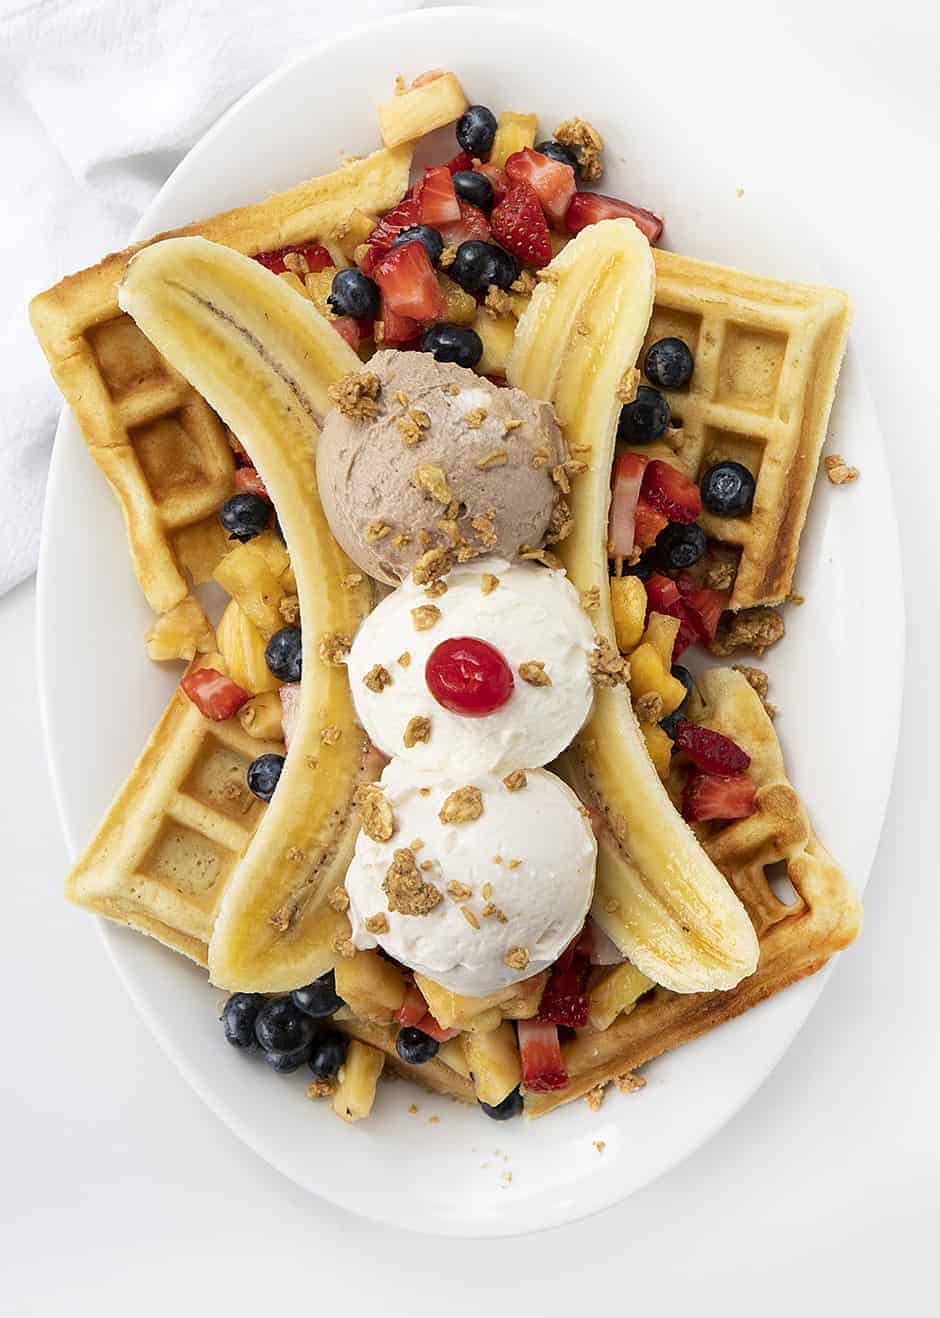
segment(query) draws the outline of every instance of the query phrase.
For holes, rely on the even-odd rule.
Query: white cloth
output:
[[[123,244],[137,219],[179,159],[233,101],[267,74],[334,32],[376,17],[417,6],[417,0],[346,0],[339,6],[313,0],[281,0],[270,6],[243,0],[0,0],[0,115],[5,159],[0,177],[0,594],[35,570],[43,492],[59,400],[41,352],[29,328],[26,307],[31,295]]]

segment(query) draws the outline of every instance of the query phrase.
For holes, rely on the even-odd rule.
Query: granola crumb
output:
[[[441,1119],[438,1115],[432,1115],[428,1117],[428,1124],[438,1124]]]
[[[474,516],[471,520],[471,527],[484,546],[488,548],[496,545],[497,537],[495,529],[495,509],[489,509],[485,513]]]
[[[543,447],[536,447],[533,451],[530,461],[530,467],[537,470],[542,468],[547,465],[550,459],[549,451]]]
[[[300,614],[299,601],[297,595],[287,595],[280,600],[278,606],[278,611],[281,617],[287,625],[292,626],[296,625],[300,619]]]
[[[476,461],[476,467],[481,470],[490,470],[497,467],[505,466],[508,462],[508,452],[503,448],[494,448]]]
[[[488,595],[497,589],[500,583],[499,577],[491,573],[483,573],[481,581],[481,590],[484,595]]]
[[[414,412],[396,418],[395,424],[403,444],[410,447],[419,443],[424,437],[424,431],[426,427],[420,425],[415,418]]]
[[[394,396],[395,401],[398,402],[401,406],[406,407],[409,405],[410,400],[407,394],[400,389],[395,391]]]
[[[784,620],[774,608],[759,606],[726,617],[720,622],[715,639],[708,648],[712,654],[718,657],[726,657],[740,650],[750,651],[760,656],[771,646],[781,639],[785,633]]]
[[[424,593],[426,597],[431,599],[438,598],[446,594],[448,587],[446,581],[442,579],[438,579],[427,586]]]
[[[526,545],[521,545],[518,557],[524,561],[536,561],[551,569],[560,570],[562,565],[558,557],[545,547],[534,547]]]
[[[510,433],[522,427],[524,423],[522,418],[510,417],[504,420],[504,429],[505,433]]]
[[[467,905],[463,905],[459,907],[461,913],[469,925],[477,931],[480,927],[479,921],[472,909]]]
[[[371,691],[377,694],[381,693],[384,689],[392,684],[392,676],[384,666],[376,664],[363,676],[363,684]]]
[[[547,545],[558,544],[567,539],[574,527],[574,520],[568,504],[564,498],[558,498],[552,509],[546,539]]]
[[[345,575],[341,580],[341,587],[345,590],[352,590],[361,584],[364,579],[363,574],[357,572],[353,572]]]
[[[394,89],[396,96],[405,94],[408,89],[407,84],[402,74],[395,74]]]
[[[758,668],[744,665],[732,665],[732,669],[742,675],[763,701],[767,696],[769,688],[769,676],[765,671]]]
[[[430,739],[431,719],[425,716],[414,716],[408,721],[403,734],[403,743],[406,748],[410,749],[419,743],[428,743]]]
[[[523,295],[529,295],[534,291],[537,284],[537,280],[531,271],[524,269],[517,278],[510,286],[512,291]]]
[[[787,595],[785,602],[798,607],[802,606],[805,602],[805,596],[796,592],[792,592]]]
[[[663,715],[663,700],[659,693],[652,691],[646,693],[638,698],[635,703],[634,708],[638,721],[642,724],[658,724]]]
[[[451,552],[447,549],[439,547],[429,549],[417,559],[413,566],[412,575],[416,585],[430,585],[448,572],[452,564]]]
[[[628,1071],[617,1077],[615,1082],[620,1093],[630,1093],[637,1092],[646,1086],[647,1082],[645,1078],[635,1072]]]
[[[538,281],[551,284],[556,284],[560,281],[558,272],[547,267],[536,271],[536,277]]]
[[[513,300],[508,293],[495,284],[490,284],[483,303],[483,310],[494,318],[506,317],[512,314],[513,306]]]
[[[345,912],[349,907],[349,897],[344,887],[338,886],[331,891],[328,898],[329,905],[336,911],[340,913]]]
[[[580,594],[580,603],[582,608],[586,611],[593,611],[599,608],[600,604],[600,592],[599,587],[595,586],[582,591]]]
[[[419,868],[423,871],[430,871],[433,867],[434,863],[431,859],[426,859],[420,863]]]
[[[497,853],[492,856],[492,863],[497,865],[501,865],[503,863],[503,859],[502,855]]]
[[[397,662],[400,667],[407,668],[411,665],[411,652],[405,651],[398,657]]]
[[[483,804],[482,795],[479,788],[469,785],[454,790],[444,801],[438,816],[443,824],[456,824],[473,821],[483,814]]]
[[[616,392],[617,400],[625,405],[631,403],[635,400],[640,380],[640,371],[635,367],[630,367],[625,370],[618,385]]]
[[[421,850],[426,845],[422,838],[416,836],[409,844],[411,850],[416,853]]]
[[[315,769],[318,767],[319,762],[318,758],[308,754],[305,757],[305,763],[308,768]]]
[[[523,863],[522,859],[515,858],[508,860],[508,869],[513,871],[521,867]]]
[[[860,472],[858,468],[848,465],[842,456],[837,454],[825,456],[824,463],[828,481],[834,485],[841,485],[849,483],[858,479]]]
[[[614,687],[627,684],[629,675],[629,666],[627,660],[614,648],[606,637],[596,636],[595,641],[595,649],[588,655],[588,668],[593,681],[598,687]]]
[[[395,818],[391,805],[385,796],[382,787],[374,782],[358,787],[355,797],[355,803],[364,833],[373,840],[380,843],[389,841],[394,834],[396,825]]]
[[[530,685],[543,687],[552,685],[551,678],[545,671],[544,661],[525,661],[519,665],[518,672],[523,681]]]
[[[524,970],[527,966],[529,962],[529,953],[527,948],[521,947],[513,947],[508,950],[504,958],[505,964],[512,969],[520,971]]]
[[[334,1085],[332,1081],[324,1080],[317,1080],[310,1083],[307,1087],[306,1094],[309,1099],[317,1099],[329,1097],[334,1093]]]
[[[365,921],[365,927],[368,932],[377,935],[389,932],[389,923],[386,915],[383,911],[368,917]]]
[[[424,631],[429,630],[435,626],[442,616],[440,608],[433,604],[419,606],[411,610],[415,631]]]
[[[419,490],[434,500],[446,506],[450,504],[453,498],[446,476],[442,468],[433,464],[420,464],[415,469],[411,478],[411,483]]]
[[[440,268],[446,269],[453,264],[457,254],[457,245],[450,245],[444,247],[438,262]]]
[[[481,893],[484,901],[489,901],[492,895],[492,884],[487,882],[482,885]]]
[[[431,789],[428,787],[420,787],[419,790],[419,795],[426,797],[431,794]]]
[[[375,373],[363,372],[350,372],[330,386],[328,392],[330,397],[342,414],[352,419],[364,421],[374,419],[379,411],[377,401],[381,387],[379,378]]]
[[[502,781],[507,790],[514,792],[522,789],[527,786],[527,776],[524,769],[517,769],[504,777]]]
[[[356,949],[351,939],[347,936],[340,933],[335,936],[332,943],[333,948],[339,955],[345,959],[351,959],[355,957],[356,953]]]
[[[595,182],[603,175],[603,163],[602,154],[605,145],[603,139],[590,123],[575,116],[558,126],[555,132],[555,139],[565,145],[575,148],[578,156],[580,177],[586,182]]]
[[[480,428],[488,415],[488,409],[484,407],[477,407],[468,412],[465,417],[465,423],[468,429],[475,430]]]
[[[735,562],[729,558],[721,558],[709,565],[705,573],[704,584],[707,589],[719,591],[729,590],[734,584],[737,574],[737,568]]]
[[[602,1082],[584,1094],[584,1100],[589,1109],[594,1113],[599,1110],[603,1102],[606,1086]]]
[[[390,534],[392,528],[385,522],[381,520],[374,520],[368,527],[366,531],[366,540],[371,543],[378,542],[386,536]]]
[[[603,1153],[606,1147],[606,1142],[602,1140],[596,1140],[592,1143],[594,1147],[598,1153]]]
[[[441,902],[442,896],[438,889],[423,878],[416,864],[413,852],[407,848],[395,849],[393,860],[382,883],[382,887],[388,899],[388,910],[406,915],[425,916]]]
[[[456,880],[452,880],[447,883],[446,888],[447,894],[456,901],[466,901],[474,895],[470,887]]]
[[[335,725],[328,725],[320,730],[320,738],[321,742],[327,745],[335,745],[342,739],[342,730]]]
[[[408,1108],[408,1114],[418,1114],[419,1109],[415,1103],[411,1103]]]
[[[571,486],[567,470],[565,464],[558,464],[551,470],[551,478],[554,484],[565,494],[570,493]]]

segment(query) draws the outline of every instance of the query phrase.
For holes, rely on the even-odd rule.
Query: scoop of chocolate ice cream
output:
[[[395,586],[429,548],[450,548],[459,562],[485,554],[515,560],[523,549],[542,546],[549,528],[563,519],[564,511],[552,472],[568,455],[551,405],[533,400],[516,388],[502,388],[458,365],[439,363],[427,352],[385,350],[372,357],[359,377],[347,377],[334,392],[338,404],[326,419],[318,444],[317,471],[320,496],[335,537],[357,565],[374,578]]]

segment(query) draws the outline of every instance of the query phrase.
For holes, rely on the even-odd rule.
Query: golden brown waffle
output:
[[[266,807],[246,787],[246,770],[256,756],[271,752],[283,754],[283,744],[249,737],[235,717],[219,724],[208,721],[178,687],[140,757],[87,849],[67,879],[66,894],[76,904],[147,934],[205,966],[208,941],[225,886],[259,824]],[[199,656],[192,665],[227,672],[220,655]]]
[[[759,969],[731,991],[680,996],[658,987],[642,998],[630,1014],[619,1018],[605,1031],[585,1030],[562,1048],[572,1083],[565,1090],[525,1097],[526,1115],[538,1116],[615,1079],[746,1010],[795,981],[818,970],[829,957],[852,941],[860,928],[862,907],[846,879],[815,835],[801,801],[787,779],[777,735],[759,697],[741,674],[731,669],[715,669],[701,674],[689,717],[732,738],[751,755],[750,772],[757,782],[757,810],[751,817],[723,825],[698,826],[704,847],[742,899],[760,939]],[[776,894],[770,882],[785,874],[793,888],[793,901],[789,905]]]
[[[469,1103],[475,1103],[474,1087],[471,1080],[450,1067],[439,1056],[424,1064],[414,1065],[404,1062],[398,1054],[395,1045],[398,1027],[378,1024],[342,1014],[334,1022],[337,1028],[349,1037],[358,1039],[382,1051],[386,1056],[386,1061],[397,1074],[414,1080],[426,1089]]]
[[[32,300],[30,317],[58,385],[73,410],[86,443],[122,506],[135,572],[151,607],[160,614],[181,601],[188,592],[187,571],[195,584],[208,579],[227,545],[217,518],[218,505],[232,492],[233,456],[222,425],[208,406],[165,361],[117,305],[117,290],[131,256],[142,247],[170,236],[197,234],[250,255],[296,243],[330,239],[354,209],[380,213],[397,203],[407,186],[411,148],[379,152],[251,206],[228,211],[109,256],[94,267],[67,278]]]
[[[700,521],[711,538],[741,550],[731,603],[733,609],[781,602],[791,590],[800,541],[824,440],[851,316],[850,300],[843,292],[752,276],[664,251],[655,251],[656,279],[655,304],[644,349],[662,337],[675,336],[687,343],[695,359],[695,372],[687,390],[665,391],[676,426],[682,429],[680,456],[690,475],[697,479],[715,461],[730,459],[744,464],[757,479],[753,510],[747,517],[723,518],[704,513]]]

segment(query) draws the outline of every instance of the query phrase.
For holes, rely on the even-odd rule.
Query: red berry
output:
[[[561,1053],[557,1025],[529,1019],[517,1021],[517,1028],[523,1084],[528,1091],[533,1093],[546,1092],[566,1088],[568,1084],[568,1076]]]
[[[446,163],[447,167],[451,175],[461,172],[468,171],[473,168],[473,162],[471,157],[465,152],[461,152]]]
[[[668,462],[653,458],[648,464],[643,479],[642,494],[647,503],[665,516],[670,523],[691,524],[699,517],[702,508],[700,492],[697,485]]]
[[[646,587],[650,611],[677,617],[676,608],[680,600],[680,593],[677,584],[671,579],[659,573],[652,573],[646,583]]]
[[[698,768],[710,774],[726,776],[743,773],[750,765],[750,756],[732,740],[720,733],[683,719],[677,722],[675,743],[676,748],[686,752]]]
[[[572,1028],[584,1028],[588,1022],[589,1003],[586,992],[587,977],[590,969],[590,952],[582,946],[583,935],[574,941],[554,965],[540,1001],[536,1020]]]
[[[452,712],[468,717],[483,717],[502,707],[510,699],[514,686],[512,671],[502,654],[486,641],[475,637],[458,637],[443,641],[433,650],[426,663],[425,676],[430,691],[439,704]]]
[[[704,588],[696,589],[686,589],[682,578],[680,577],[679,586],[685,608],[688,613],[690,622],[696,627],[700,639],[706,644],[714,640],[721,616],[727,608],[730,598],[730,591],[717,591]]]
[[[551,240],[548,227],[537,195],[530,185],[523,181],[512,184],[506,196],[492,211],[490,221],[493,236],[513,255],[525,264],[536,267],[546,266],[552,258]]]
[[[415,1027],[439,1042],[445,1042],[457,1036],[461,1031],[457,1029],[445,1029],[439,1025],[436,1019],[429,1012],[416,1023]]]
[[[284,261],[285,255],[296,254],[304,257],[310,273],[317,273],[334,265],[329,252],[322,246],[313,244],[287,246],[276,250],[258,254],[253,258],[275,274],[283,273],[288,268]]]
[[[395,1014],[395,1019],[403,1026],[417,1026],[429,1014],[427,1004],[421,992],[412,980],[408,985],[403,1003]]]
[[[420,336],[420,324],[412,318],[398,315],[386,302],[383,297],[381,312],[382,330],[382,345],[400,347],[405,344],[409,344],[418,340]]]
[[[635,511],[635,548],[642,550],[650,548],[655,542],[658,535],[668,524],[668,518],[645,499],[641,489]]]
[[[371,270],[381,253],[389,249],[394,240],[402,230],[416,225],[420,222],[418,201],[413,195],[409,194],[379,221],[367,240],[370,255],[360,263],[365,273],[371,274]]]
[[[566,213],[575,191],[574,171],[571,166],[551,158],[530,148],[525,148],[510,155],[506,162],[505,172],[511,182],[526,182],[533,188],[550,223],[557,229],[564,228]]]
[[[640,455],[627,452],[618,455],[614,463],[612,496],[609,514],[608,535],[608,554],[613,557],[628,558],[634,549],[637,504],[647,459]]]
[[[270,497],[261,478],[253,466],[245,465],[235,470],[234,483],[236,491],[253,493],[270,501]]]
[[[476,240],[487,241],[491,234],[490,225],[484,213],[478,208],[463,201],[458,201],[460,218],[452,222],[437,226],[446,246],[458,246],[465,241]]]
[[[179,683],[183,691],[196,706],[204,717],[214,721],[224,721],[236,713],[249,699],[248,693],[226,676],[209,667],[188,672]]]
[[[427,169],[417,189],[420,223],[434,227],[459,220],[460,212],[458,200],[456,196],[450,171],[446,165]]]
[[[600,194],[577,191],[572,198],[565,216],[565,227],[573,236],[589,225],[605,219],[630,217],[651,243],[655,243],[663,231],[663,220],[651,212],[614,198]]]
[[[674,664],[688,648],[701,640],[701,636],[699,627],[691,612],[681,600],[672,612],[672,616],[678,616],[680,624],[674,644],[672,657]]]
[[[485,175],[490,182],[492,187],[495,201],[499,202],[503,200],[510,188],[510,181],[505,171],[498,166],[488,163],[483,163],[476,167],[476,171]]]
[[[444,313],[444,298],[426,250],[421,242],[410,242],[399,247],[390,249],[375,266],[373,276],[381,290],[383,308],[388,308],[397,316],[409,318],[418,322],[440,320]]]
[[[682,814],[688,821],[727,820],[749,817],[756,808],[756,788],[753,779],[744,773],[731,776],[715,776],[695,769],[687,779],[682,798]]]
[[[332,326],[354,350],[358,348],[362,337],[359,328],[360,323],[353,318],[347,316],[333,319],[329,322]]]

